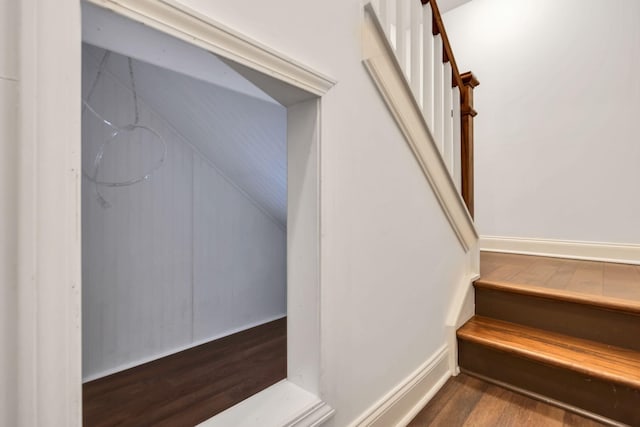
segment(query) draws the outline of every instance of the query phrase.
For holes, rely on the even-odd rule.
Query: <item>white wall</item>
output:
[[[17,385],[17,321],[17,236],[17,189],[15,185],[17,169],[18,139],[17,119],[18,87],[17,33],[18,3],[10,0],[0,0],[0,213],[0,277],[0,345],[2,349],[0,355],[0,425],[15,425],[17,404],[15,397]]]
[[[331,425],[346,426],[433,356],[446,341],[444,326],[453,286],[465,271],[463,251],[413,156],[361,63],[362,2],[358,0],[328,0],[323,2],[228,0],[181,0],[186,5],[334,78],[339,82],[321,101],[321,272],[321,311],[322,357],[321,396],[337,411]],[[23,401],[24,425],[45,425],[60,419],[62,425],[77,425],[79,403],[66,405],[65,396],[77,397],[79,387],[58,388],[76,368],[75,358],[74,336],[66,329],[50,340],[35,334],[42,329],[35,326],[25,340],[33,343],[25,354],[37,360],[22,360],[18,366],[25,374],[19,393]],[[39,27],[34,19],[28,22],[42,48],[51,48],[38,62],[56,70],[60,56],[53,43],[64,42],[62,59],[75,59],[70,40],[75,40],[71,31],[79,25],[79,15],[69,2],[42,10],[52,18]],[[34,321],[55,321],[56,327],[71,324],[74,311],[61,297],[53,300],[61,305],[44,313],[24,313],[20,330],[26,330]],[[46,264],[44,271],[56,273],[52,281],[39,277],[35,284],[49,287],[33,290],[37,298],[55,297],[59,292],[72,293],[66,276]],[[64,200],[55,205],[45,191],[53,188],[38,181],[37,192],[26,194],[67,219],[74,202],[65,185]],[[59,78],[60,86],[53,85],[55,75],[30,76],[30,80],[48,85],[41,89],[49,100],[61,90],[73,89],[77,76],[70,74],[70,81]],[[54,177],[53,185],[66,182],[65,164],[53,166],[41,159],[25,164],[46,166],[43,177]],[[72,123],[63,122],[60,135],[51,132],[49,141],[69,149],[64,139],[74,127]],[[45,154],[61,157],[44,141],[25,138],[30,149],[43,146]],[[26,242],[29,250],[35,242],[44,242],[47,250],[53,246],[46,238],[66,238],[47,229],[44,237]],[[59,376],[51,373],[61,354],[71,351],[68,364],[60,367]],[[26,41],[20,50],[32,65],[36,63],[28,52],[41,52]],[[28,231],[44,223],[43,215],[24,220]],[[51,122],[26,119],[23,123],[37,122],[39,129],[52,130]],[[46,109],[43,118],[70,117],[70,112],[55,114]],[[39,408],[37,400],[64,404]],[[25,269],[26,273],[40,271],[40,262]],[[15,364],[10,361],[1,373],[11,372]],[[34,8],[45,3],[22,1]],[[54,29],[54,24],[64,21],[66,27]],[[50,388],[44,381],[48,378],[55,379]],[[63,223],[62,232],[73,228]],[[33,261],[29,256],[22,263]]]
[[[480,114],[475,118],[476,218],[481,235],[638,244],[640,240],[638,184],[640,180],[640,145],[638,141],[637,123],[640,110],[635,100],[640,96],[640,84],[637,77],[640,72],[640,3],[636,0],[589,1],[475,0],[446,14],[444,18],[460,70],[473,70],[481,82],[475,93],[476,108]]]
[[[453,286],[465,272],[463,251],[417,163],[362,64],[361,27],[363,16],[362,1],[356,0],[254,2],[250,0],[180,0],[184,4],[336,79],[338,83],[322,98],[321,113],[321,331],[322,360],[321,397],[337,411],[331,425],[343,427],[354,420],[433,355],[446,342],[444,324]]]
[[[111,206],[105,209],[98,203],[94,185],[83,178],[83,376],[88,379],[282,316],[286,313],[286,233],[282,226],[269,216],[215,168],[215,160],[205,159],[168,122],[140,99],[140,122],[157,130],[167,140],[168,152],[164,165],[146,181],[127,187],[99,189]],[[134,134],[113,142],[105,151],[101,166],[101,179],[117,178],[126,179],[141,176],[162,152],[150,134]],[[110,73],[104,72],[89,102],[100,114],[120,125],[132,122],[134,116],[131,91]],[[83,116],[83,163],[85,171],[91,174],[93,160],[99,144],[108,137],[110,130],[86,110]],[[84,48],[83,84],[85,92],[95,77],[99,57],[92,56],[91,48]],[[109,63],[126,62],[124,57],[112,54]],[[251,102],[260,102],[241,94],[234,94]],[[287,114],[281,107],[280,119],[284,122]],[[144,79],[144,74],[138,72],[136,79]],[[230,108],[227,103],[217,108]]]

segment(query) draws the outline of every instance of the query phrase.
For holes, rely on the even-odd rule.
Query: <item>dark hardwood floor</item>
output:
[[[451,378],[409,425],[411,427],[441,426],[446,427],[468,426],[483,427],[507,426],[548,427],[560,427],[564,426],[581,427],[596,427],[605,425],[573,413],[464,374]]]
[[[83,384],[83,418],[85,427],[122,426],[165,426],[170,427],[193,426],[236,404],[286,377],[286,318],[284,318],[168,356],[140,366]]]

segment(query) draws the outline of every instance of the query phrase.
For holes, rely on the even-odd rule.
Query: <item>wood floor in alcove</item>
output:
[[[518,427],[599,427],[605,425],[595,421],[576,414],[464,374],[451,378],[426,406],[410,423],[408,427],[433,427],[437,426],[450,427],[472,426],[477,427],[505,427],[509,426]]]
[[[266,324],[165,357],[149,363],[83,384],[83,418],[85,427],[128,426],[163,426],[172,427],[193,426],[205,420],[279,381],[286,378],[286,317]]]
[[[502,253],[481,252],[481,280],[488,281],[502,282],[525,287],[537,287],[564,293],[572,293],[593,296],[598,298],[623,300],[630,304],[636,304],[640,306],[640,265],[635,265],[555,258]]]

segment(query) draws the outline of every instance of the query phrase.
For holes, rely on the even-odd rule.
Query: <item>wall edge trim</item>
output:
[[[135,2],[127,0],[85,0],[91,3],[143,23],[170,35],[205,49],[223,57],[318,96],[323,95],[336,84],[335,80],[257,41],[173,0],[139,0]],[[187,26],[190,28],[188,34],[181,29]]]
[[[480,236],[480,250],[488,252],[499,252],[565,258],[640,265],[640,245],[614,243],[574,241],[534,238],[526,238],[495,236]]]
[[[335,410],[316,396],[288,380],[284,379],[209,419],[202,422],[199,426],[204,427],[225,427],[229,426],[242,427],[264,426],[269,427],[313,427],[320,426],[334,414]],[[265,412],[264,407],[276,407],[276,410]]]

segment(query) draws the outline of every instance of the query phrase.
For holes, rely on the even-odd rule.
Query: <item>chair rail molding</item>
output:
[[[172,0],[84,0],[151,27],[209,51],[250,69],[267,75],[317,96],[321,96],[336,84],[335,80],[279,52],[177,2]]]

